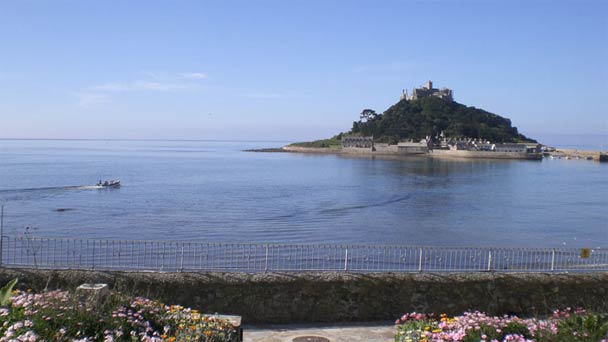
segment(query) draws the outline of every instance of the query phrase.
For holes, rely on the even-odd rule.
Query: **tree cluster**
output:
[[[377,114],[374,110],[366,109],[362,111],[359,121],[355,121],[349,135],[374,136],[375,141],[393,143],[407,139],[423,139],[427,136],[436,137],[443,133],[443,137],[466,138],[477,138],[499,143],[504,142],[536,142],[526,137],[518,132],[517,128],[512,126],[510,120],[489,112],[473,107],[469,107],[456,102],[434,97],[428,97],[416,100],[402,100],[389,108],[383,114]]]

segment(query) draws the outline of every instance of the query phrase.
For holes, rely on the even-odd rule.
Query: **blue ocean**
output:
[[[36,236],[116,239],[179,240],[233,242],[332,243],[517,247],[608,247],[608,164],[582,160],[503,161],[495,160],[441,160],[419,157],[390,160],[322,155],[244,152],[245,149],[283,146],[285,142],[66,140],[0,140],[0,202],[4,207],[4,235],[32,234]],[[120,179],[123,185],[117,189],[97,189],[91,185],[105,179]]]

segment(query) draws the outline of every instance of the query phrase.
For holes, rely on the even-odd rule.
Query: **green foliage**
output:
[[[378,115],[374,110],[370,109],[364,109],[360,114],[360,119],[361,121],[365,121],[373,119],[377,117]]]
[[[558,331],[557,340],[560,341],[585,342],[596,342],[604,339],[608,339],[608,314],[589,314],[581,315],[575,314],[560,321],[558,325]]]
[[[502,330],[503,336],[511,334],[511,335],[515,334],[520,335],[528,339],[532,337],[528,327],[527,325],[519,322],[509,322]]]
[[[564,342],[591,342],[608,341],[608,314],[587,313],[581,309],[577,309],[574,313],[569,307],[565,310],[555,310],[553,316],[543,319],[535,318],[521,319],[517,317],[491,317],[479,312],[468,313],[449,319],[444,314],[439,321],[434,321],[427,316],[414,312],[415,316],[422,316],[422,319],[412,319],[412,314],[406,314],[396,321],[396,327],[395,342],[403,342],[458,341],[463,342],[498,341]]]
[[[236,330],[226,321],[204,317],[196,311],[177,306],[167,306],[158,302],[140,298],[133,298],[117,293],[112,293],[102,302],[92,306],[77,295],[59,291],[53,291],[38,294],[20,292],[14,295],[11,307],[0,309],[0,341],[11,337],[16,341],[28,341],[33,339],[39,341],[106,341],[127,342],[149,340],[159,341],[162,336],[162,341],[188,341],[227,342],[236,340]]]
[[[318,140],[310,142],[302,142],[291,144],[291,146],[303,147],[322,148],[337,148],[341,147],[341,140],[342,134],[339,134],[329,139]]]
[[[7,283],[7,284],[0,289],[0,306],[6,306],[10,303],[10,299],[14,287],[17,283],[19,278],[15,278]]]
[[[438,322],[434,320],[426,319],[420,320],[413,320],[407,321],[400,325],[395,326],[397,330],[395,337],[395,342],[421,342],[427,340],[426,335],[428,332],[434,330],[438,328]]]
[[[54,297],[55,292],[35,303],[27,314],[26,308],[21,306],[12,307],[6,320],[10,322],[30,321],[41,341],[68,341],[67,336],[81,337],[86,336],[92,336],[99,340],[104,340],[104,331],[111,330],[129,332],[129,324],[124,320],[119,320],[112,317],[112,310],[117,307],[128,306],[129,302],[123,296],[113,295],[100,307],[95,310],[85,307],[74,297]],[[122,339],[116,341],[130,341],[131,337],[127,335]],[[0,328],[0,333],[5,333],[4,328]],[[21,333],[29,330],[26,326]]]
[[[495,339],[496,340],[502,341],[503,334],[497,331],[495,327],[487,325],[480,325],[478,329],[473,329],[467,330],[466,334],[462,341],[465,342],[478,342],[483,339],[484,340],[490,341]],[[486,336],[485,339],[481,337]]]
[[[465,337],[463,338],[463,342],[477,342],[483,339],[489,341],[494,340],[503,341],[507,335],[520,335],[528,339],[532,337],[528,328],[525,324],[517,322],[509,322],[507,325],[499,329],[495,326],[481,324],[478,329],[471,329],[467,331]]]
[[[362,112],[360,121],[354,122],[350,134],[366,136],[373,136],[377,142],[392,142],[407,139],[423,139],[427,136],[434,137],[442,132],[447,137],[462,137],[479,138],[496,142],[536,142],[519,133],[516,127],[511,127],[511,121],[498,115],[473,107],[469,107],[455,102],[434,97],[429,97],[416,100],[402,100],[389,108],[382,114],[376,114],[373,110],[367,109]]]

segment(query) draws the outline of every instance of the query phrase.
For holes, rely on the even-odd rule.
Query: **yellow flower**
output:
[[[213,334],[213,332],[208,330],[204,331],[204,334],[207,336],[209,336]]]

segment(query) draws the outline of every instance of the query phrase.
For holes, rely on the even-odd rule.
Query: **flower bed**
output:
[[[193,310],[179,306],[170,306],[144,298],[130,298],[113,292],[106,300],[98,304],[87,304],[74,295],[66,291],[53,291],[36,294],[31,292],[13,291],[9,304],[0,309],[0,342],[19,341],[130,341],[168,342],[181,341],[237,341],[237,330],[228,322],[212,317],[204,316]]]
[[[444,314],[437,317],[432,314],[410,313],[404,315],[396,321],[396,342],[526,342],[608,342],[608,315],[586,313],[583,309],[572,310],[569,308],[562,311],[556,310],[551,317],[543,319],[532,318],[524,319],[513,316],[492,317],[480,312],[467,312],[460,316],[450,317]]]

